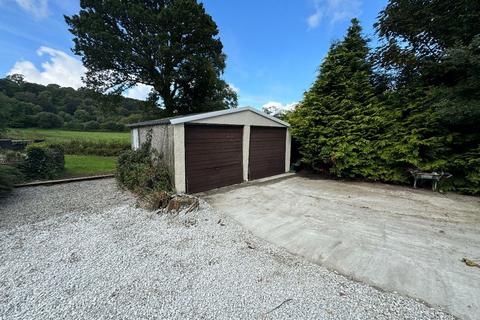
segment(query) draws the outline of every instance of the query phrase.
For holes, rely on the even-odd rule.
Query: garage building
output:
[[[290,165],[290,155],[291,139],[289,131],[289,124],[252,108],[246,107],[156,120],[131,124],[132,146],[135,150],[146,141],[148,133],[152,134],[152,147],[158,150],[163,157],[172,174],[176,191],[180,193],[194,193],[288,172]]]

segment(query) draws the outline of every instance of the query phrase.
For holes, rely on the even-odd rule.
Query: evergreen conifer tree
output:
[[[374,159],[377,155],[375,142],[381,132],[384,125],[383,109],[375,95],[375,91],[371,81],[373,72],[369,57],[368,40],[362,36],[362,29],[357,19],[352,19],[352,23],[348,30],[345,38],[341,41],[333,44],[320,68],[319,74],[311,89],[306,92],[303,100],[289,119],[292,124],[292,132],[294,136],[301,144],[300,151],[303,157],[303,161],[316,170],[333,174],[340,177],[366,177],[374,179],[379,178],[378,174],[375,170],[376,163]]]

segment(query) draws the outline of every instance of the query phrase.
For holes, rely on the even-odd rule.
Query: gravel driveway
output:
[[[180,216],[158,215],[136,208],[131,195],[117,191],[113,179],[45,187],[38,187],[18,190],[6,200],[0,200],[0,319],[72,319],[231,318],[358,319],[454,319],[413,299],[393,293],[386,293],[361,283],[355,282],[322,267],[305,261],[254,237],[233,221],[215,212],[204,202],[198,212]]]

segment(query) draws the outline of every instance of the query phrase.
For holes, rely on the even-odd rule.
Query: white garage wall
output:
[[[174,155],[175,188],[177,193],[186,193],[186,178],[185,155],[185,129],[184,124],[176,124],[178,125],[173,125]]]
[[[290,171],[291,149],[291,134],[289,129],[287,129],[286,138],[286,143],[285,162],[285,172],[289,172]]]
[[[248,181],[249,166],[249,157],[250,137],[250,125],[246,125],[244,126],[243,135],[243,147],[242,145],[243,153],[243,179],[244,181]]]
[[[139,134],[139,129],[136,128],[132,130],[132,146],[133,150],[135,150],[139,149],[140,145]]]

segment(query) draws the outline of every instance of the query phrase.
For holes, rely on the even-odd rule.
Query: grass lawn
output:
[[[55,142],[60,143],[75,140],[98,142],[118,142],[130,144],[130,132],[93,132],[71,131],[56,129],[20,128],[12,128],[7,130],[5,136],[9,138],[20,139],[44,139],[50,143]],[[110,157],[93,155],[69,155],[65,154],[65,170],[64,177],[78,177],[114,173],[116,168],[116,161],[117,157],[114,156]]]
[[[9,138],[20,139],[44,139],[50,142],[59,142],[73,140],[83,140],[107,142],[108,141],[120,141],[130,143],[130,132],[93,132],[71,131],[56,129],[19,128],[7,129],[5,136]]]
[[[116,157],[89,156],[69,155],[65,155],[65,177],[86,176],[114,173],[116,165]]]

